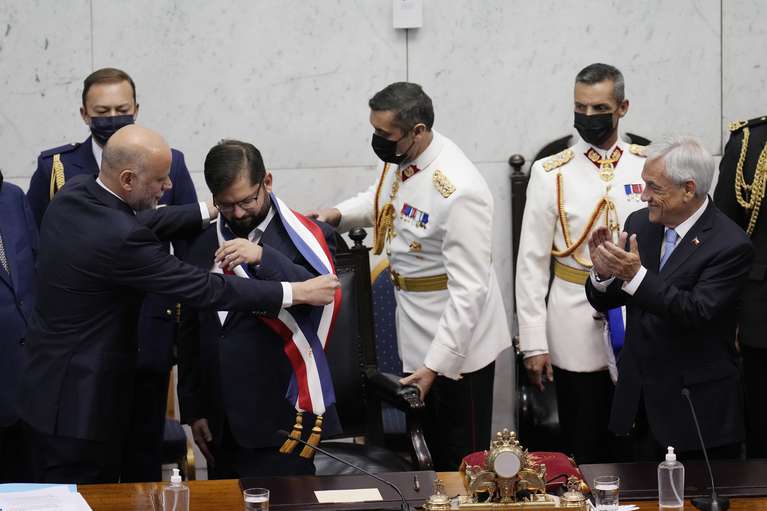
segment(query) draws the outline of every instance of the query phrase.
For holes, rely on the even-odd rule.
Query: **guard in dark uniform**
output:
[[[143,305],[137,329],[137,342],[138,348],[131,430],[125,446],[121,482],[161,481],[161,456],[170,369],[174,363],[173,348],[181,306],[167,298],[149,294]],[[98,175],[100,166],[102,149],[109,137],[120,128],[135,121],[139,108],[135,95],[135,84],[128,74],[118,69],[106,68],[95,71],[85,79],[80,114],[92,133],[84,142],[70,144],[43,151],[38,158],[37,168],[32,177],[27,197],[39,226],[50,201],[69,179],[80,174]],[[196,193],[182,153],[173,148],[170,175],[173,187],[163,194],[160,204],[177,205],[197,202]],[[177,254],[183,250],[183,240],[167,246]]]
[[[738,337],[743,363],[747,438],[746,443],[747,458],[767,458],[767,409],[764,405],[767,401],[767,337],[764,332],[767,327],[767,317],[764,312],[767,304],[767,213],[764,202],[765,184],[767,177],[767,115],[746,121],[734,121],[729,126],[731,134],[720,163],[720,173],[713,200],[719,208],[746,231],[750,237],[755,251],[753,264],[746,283],[742,291],[738,322]]]

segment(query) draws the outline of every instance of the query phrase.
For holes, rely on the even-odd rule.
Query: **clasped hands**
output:
[[[599,278],[603,280],[614,277],[629,283],[641,268],[641,263],[636,234],[630,236],[625,232],[620,233],[618,244],[613,243],[611,234],[607,227],[600,227],[591,234],[588,245],[593,268]],[[627,238],[629,243],[629,250],[625,249]]]

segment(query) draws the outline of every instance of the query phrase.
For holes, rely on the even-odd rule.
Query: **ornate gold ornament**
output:
[[[454,193],[456,189],[447,176],[440,170],[436,170],[433,175],[432,178],[433,183],[438,191],[444,198],[448,198]]]
[[[546,470],[544,465],[536,463],[528,453],[520,444],[514,432],[506,429],[498,433],[490,446],[484,466],[475,466],[467,465],[464,470],[464,483],[469,495],[458,497],[457,509],[506,511],[511,510],[536,510],[564,508],[585,511],[589,509],[588,503],[581,490],[586,486],[578,478],[570,478],[567,485],[568,491],[560,498],[545,493]],[[423,507],[428,511],[451,509],[449,500],[444,493],[441,484],[438,480],[435,484],[435,493]],[[456,509],[454,502],[452,509]]]
[[[553,170],[569,162],[574,156],[574,151],[571,149],[567,149],[552,156],[548,160],[543,163],[543,167],[546,172]]]

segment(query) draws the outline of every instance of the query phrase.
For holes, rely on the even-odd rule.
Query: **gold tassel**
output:
[[[375,255],[379,255],[383,251],[386,241],[392,237],[391,233],[394,231],[393,226],[394,220],[396,213],[391,202],[384,205],[377,219],[374,234],[374,242],[373,251]]]
[[[310,446],[317,446],[319,443],[322,430],[322,425],[323,419],[322,415],[318,415],[316,419],[314,427],[313,426],[311,434],[307,442]],[[315,454],[315,450],[308,446],[304,446],[300,454],[301,457],[309,459]]]
[[[303,428],[302,423],[302,413],[298,412],[296,416],[296,421],[290,434],[288,439],[282,445],[279,450],[280,453],[288,454],[293,452],[298,443],[295,439],[300,439],[301,437]]]

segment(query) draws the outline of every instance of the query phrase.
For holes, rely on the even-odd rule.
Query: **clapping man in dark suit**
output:
[[[169,296],[195,307],[251,311],[256,314],[276,316],[281,308],[301,303],[324,304],[332,301],[339,283],[333,274],[304,282],[250,281],[233,276],[216,275],[185,264],[166,252],[160,240],[193,236],[217,213],[213,205],[197,204],[156,208],[164,192],[172,186],[169,176],[171,150],[160,134],[132,124],[117,131],[106,144],[99,176],[78,176],[70,180],[51,202],[42,224],[40,236],[38,301],[27,343],[27,360],[20,383],[19,413],[28,427],[30,462],[36,482],[117,482],[131,406],[136,353],[136,329],[140,305],[146,292]]]
[[[295,371],[287,348],[292,346],[291,339],[284,336],[285,328],[274,329],[274,324],[246,312],[223,312],[212,310],[188,310],[183,313],[179,342],[179,399],[183,421],[191,425],[195,441],[207,458],[209,477],[213,479],[284,475],[314,474],[312,459],[293,453],[280,453],[279,449],[285,439],[275,432],[291,429],[296,417],[295,403],[288,399]],[[329,257],[335,251],[334,229],[322,222],[312,222],[291,212],[272,191],[272,173],[266,171],[260,151],[251,144],[234,140],[224,140],[209,151],[205,161],[206,182],[221,213],[217,223],[205,230],[191,245],[186,261],[206,271],[224,271],[244,263],[253,278],[269,280],[305,280],[318,274],[318,270],[310,261],[313,254],[297,246],[296,238],[302,222],[315,229],[314,240],[327,247]],[[335,407],[325,402],[322,432],[331,433],[339,431]],[[303,414],[304,434],[308,433],[317,417],[308,410]]]
[[[752,261],[752,246],[744,232],[719,210],[707,196],[714,172],[714,160],[696,139],[681,137],[650,146],[642,176],[645,183],[642,198],[648,206],[628,216],[619,244],[612,243],[606,228],[595,231],[588,245],[594,266],[585,290],[590,303],[600,311],[624,305],[627,309],[625,343],[618,360],[618,379],[611,414],[610,429],[620,435],[632,433],[636,459],[644,461],[658,461],[667,446],[673,446],[688,459],[700,456],[699,443],[690,410],[681,392],[687,388],[697,411],[703,436],[713,458],[738,457],[743,436],[741,400],[734,342],[735,305]]]

